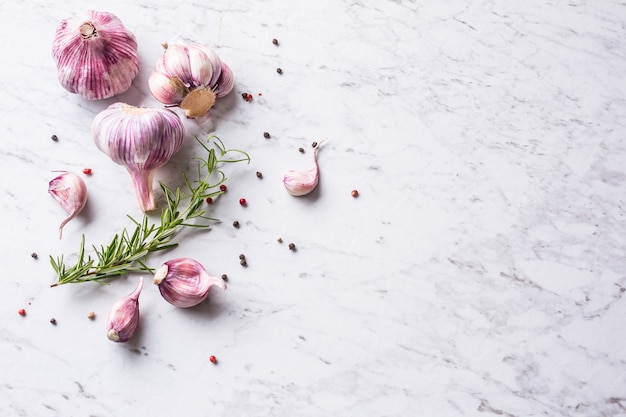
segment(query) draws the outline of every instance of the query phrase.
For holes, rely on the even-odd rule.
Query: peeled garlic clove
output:
[[[86,204],[87,198],[87,190],[85,182],[77,175],[71,172],[61,171],[61,174],[54,178],[49,183],[48,191],[69,215],[69,216],[62,221],[59,227],[59,237],[61,240],[63,227],[72,219],[81,212]]]
[[[139,61],[137,53],[137,43],[134,35],[127,30],[117,16],[107,12],[88,11],[83,14],[63,20],[57,28],[52,48],[52,54],[58,69],[58,77],[62,86],[71,93],[77,93],[90,100],[97,100],[111,97],[126,91],[138,73],[139,67]]]
[[[156,205],[152,188],[153,179],[156,169],[164,165],[182,146],[184,139],[184,126],[178,115],[168,109],[136,107],[123,103],[115,103],[97,115],[92,123],[92,134],[96,146],[116,163],[125,167],[131,175],[141,210],[145,212],[155,209]]]
[[[133,336],[138,326],[140,317],[138,299],[143,286],[143,277],[140,277],[139,283],[134,291],[130,294],[114,303],[109,314],[107,328],[107,336],[111,341],[118,342],[126,342]]]
[[[305,171],[300,171],[290,170],[284,174],[283,183],[287,191],[294,196],[303,196],[312,192],[317,186],[319,179],[319,170],[317,162],[317,150],[321,147],[322,141],[315,146],[313,154],[314,167]]]
[[[198,262],[189,258],[177,258],[164,263],[156,272],[154,278],[154,282],[159,288],[161,294],[166,301],[177,307],[186,308],[194,306],[205,300],[208,296],[210,288],[215,285],[225,290],[226,285],[223,279],[211,276],[207,272],[203,266]]]
[[[154,97],[163,104],[170,105],[177,105],[186,112],[187,117],[196,119],[205,116],[214,104],[216,99],[225,96],[232,90],[234,83],[232,71],[221,60],[215,51],[208,47],[185,40],[180,39],[172,43],[166,44],[165,52],[158,60],[149,79],[149,88]]]

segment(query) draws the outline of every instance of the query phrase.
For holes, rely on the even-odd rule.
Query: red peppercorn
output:
[[[239,201],[240,205],[245,206],[247,205],[247,202],[245,198],[241,198]]]
[[[357,196],[358,198],[359,194],[358,190],[354,189],[356,190],[352,190],[351,192],[351,196],[356,198]]]
[[[26,315],[26,310],[22,308],[23,309],[19,309],[18,312],[19,315],[24,316]]]
[[[225,184],[221,184],[219,187],[219,188],[222,192],[226,192],[227,190],[227,186]]]
[[[208,204],[212,204],[213,203],[213,199],[211,197],[207,197],[206,200],[206,201]]]
[[[92,173],[92,169],[90,168],[84,168],[83,171],[84,174],[87,175],[91,175]]]
[[[217,360],[215,356],[213,355],[212,354],[209,358],[210,362],[214,364],[218,363],[217,362]]]

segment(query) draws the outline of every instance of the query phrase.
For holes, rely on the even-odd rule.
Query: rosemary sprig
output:
[[[92,246],[96,258],[86,254],[85,247],[85,235],[82,236],[76,264],[69,266],[65,264],[63,254],[55,258],[50,255],[50,262],[57,276],[57,282],[50,285],[55,286],[70,283],[77,283],[94,281],[101,282],[106,279],[118,277],[130,272],[154,272],[153,268],[148,266],[144,259],[151,253],[175,247],[179,244],[171,241],[178,231],[185,227],[208,228],[211,222],[218,220],[205,215],[204,203],[207,197],[213,197],[222,193],[217,187],[226,180],[226,176],[220,168],[223,163],[250,162],[250,158],[246,151],[227,149],[217,136],[210,135],[206,144],[196,137],[198,142],[208,154],[206,159],[196,157],[198,164],[198,180],[192,181],[183,173],[186,192],[179,187],[173,190],[160,182],[160,186],[166,198],[167,206],[161,210],[159,225],[152,223],[146,214],[140,221],[128,216],[135,226],[131,233],[126,227],[121,233],[115,235],[109,244],[98,247]],[[231,154],[238,154],[239,158],[233,158]],[[182,202],[187,202],[186,207],[182,207]]]

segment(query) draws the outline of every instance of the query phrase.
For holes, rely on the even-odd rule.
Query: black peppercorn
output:
[[[57,140],[58,142],[58,136],[55,134],[54,133],[51,137],[52,140],[56,142]]]
[[[274,39],[273,37],[272,42],[274,45],[279,45],[279,43],[277,39],[275,37]]]
[[[279,74],[283,74],[283,72],[282,67],[281,69],[280,67],[276,69],[276,72]]]
[[[236,220],[233,222],[233,226],[236,228],[239,228],[240,226],[239,222]]]
[[[263,134],[264,138],[269,139],[271,136],[269,132],[264,132]]]
[[[296,247],[294,243],[289,243],[288,248],[290,249],[288,250],[295,251],[296,249]]]
[[[256,174],[256,175],[258,178],[262,178],[263,176],[261,172],[257,171]]]

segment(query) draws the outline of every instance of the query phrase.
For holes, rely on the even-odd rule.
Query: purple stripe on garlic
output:
[[[210,276],[202,265],[198,262],[189,258],[177,258],[166,262],[156,271],[154,278],[154,282],[159,288],[161,294],[165,300],[176,307],[187,308],[197,305],[207,298],[211,287],[215,285],[224,290],[226,289],[226,284],[222,278]]]
[[[83,14],[68,18],[60,22],[57,28],[52,48],[52,55],[57,65],[59,81],[64,88],[72,93],[76,93],[90,100],[97,100],[111,97],[126,91],[138,73],[139,67],[139,59],[137,53],[137,43],[133,34],[126,29],[118,17],[110,13],[95,11],[88,11]]]
[[[143,277],[140,277],[138,285],[132,293],[115,302],[110,311],[107,326],[107,338],[112,341],[117,342],[126,342],[132,338],[138,326],[140,316],[138,299],[143,287]]]
[[[224,97],[233,89],[234,83],[233,73],[227,65],[223,63],[215,51],[205,46],[181,39],[171,44],[164,44],[165,48],[163,55],[159,58],[149,79],[149,86],[152,94],[160,102],[167,105],[177,105],[186,112],[188,118],[199,118],[206,115],[215,102],[216,98]]]
[[[92,123],[92,135],[96,146],[116,163],[125,167],[132,178],[140,207],[144,212],[154,210],[156,205],[152,187],[155,170],[167,163],[170,159],[182,146],[184,139],[184,126],[178,115],[168,109],[137,107],[122,103],[115,103],[97,115]]]
[[[71,172],[61,171],[61,174],[57,176],[49,182],[48,191],[69,215],[61,223],[59,227],[59,238],[62,238],[63,227],[72,219],[82,211],[86,204],[87,200],[87,188],[85,182],[77,175]]]

